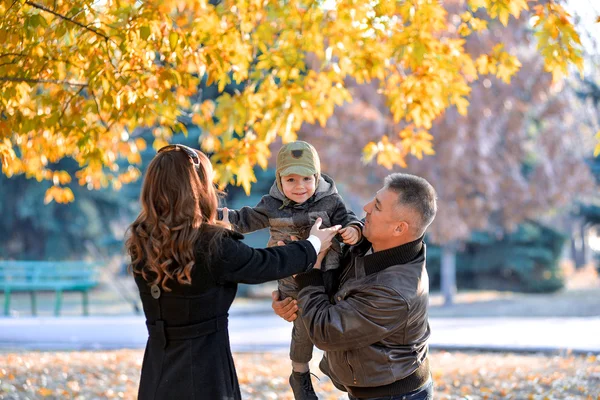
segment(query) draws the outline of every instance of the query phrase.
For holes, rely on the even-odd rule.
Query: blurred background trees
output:
[[[391,171],[404,171],[424,176],[438,189],[440,210],[429,236],[429,270],[434,287],[441,287],[449,304],[457,287],[549,291],[563,287],[559,260],[567,243],[577,266],[587,263],[586,245],[600,216],[596,191],[600,164],[591,155],[598,126],[599,79],[591,73],[561,81],[569,62],[583,66],[583,53],[570,19],[557,1],[538,1],[528,10],[525,2],[516,0],[475,1],[339,2],[335,8],[320,2],[213,2],[163,1],[132,5],[109,1],[102,10],[80,0],[73,2],[1,2],[6,17],[0,23],[0,36],[8,46],[0,52],[0,156],[5,177],[0,175],[0,258],[61,259],[119,255],[124,228],[138,213],[139,177],[158,146],[171,142],[200,146],[213,156],[222,183],[236,183],[244,188],[229,187],[227,202],[232,208],[256,203],[274,180],[272,168],[262,169],[281,142],[298,138],[313,143],[321,155],[324,171],[332,175],[356,213]],[[259,246],[267,241],[259,235],[250,243]]]
[[[529,221],[547,220],[549,214],[568,213],[575,200],[589,201],[597,189],[589,165],[591,156],[590,133],[581,129],[581,110],[571,88],[552,86],[550,76],[543,71],[541,58],[533,51],[527,19],[510,22],[508,31],[501,30],[499,24],[491,22],[487,33],[468,39],[465,48],[476,58],[484,48],[492,47],[501,40],[510,51],[517,54],[523,65],[508,86],[493,76],[474,83],[468,115],[462,116],[454,110],[449,111],[435,123],[430,132],[434,138],[435,155],[407,160],[406,171],[425,177],[436,187],[439,197],[439,212],[429,234],[429,240],[441,246],[429,252],[429,268],[434,286],[441,285],[447,302],[451,303],[455,288],[456,264],[462,287],[477,285],[473,272],[486,277],[487,284],[477,286],[495,288],[507,286],[524,290],[556,290],[563,286],[557,263],[565,237],[557,231]],[[390,116],[376,85],[354,85],[352,91],[354,102],[338,108],[326,127],[306,126],[302,133],[319,148],[325,169],[338,179],[348,184],[350,190],[366,197],[377,191],[388,169],[372,166],[366,168],[357,161],[364,145],[387,133],[403,129]],[[559,230],[570,237],[569,225],[563,221]],[[454,7],[460,7],[462,2],[455,2]]]

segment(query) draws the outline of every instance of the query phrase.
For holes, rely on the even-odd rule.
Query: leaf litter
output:
[[[431,356],[432,373],[435,383],[436,399],[445,400],[463,399],[467,400],[490,399],[541,400],[569,399],[600,400],[600,360],[594,355],[560,354],[562,355],[432,351]],[[0,399],[136,399],[143,354],[142,350],[118,350],[114,351],[34,352],[0,353]],[[290,363],[284,352],[263,353],[233,353],[244,399],[270,400],[275,399],[294,400],[288,382]],[[320,378],[312,380],[320,399],[332,400],[347,399],[346,395],[335,388],[329,379],[318,370],[319,355],[316,351],[310,369]]]

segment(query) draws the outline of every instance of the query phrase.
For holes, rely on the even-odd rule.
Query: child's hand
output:
[[[359,232],[357,227],[353,226],[347,226],[347,227],[340,229],[339,232],[343,238],[343,242],[350,245],[354,245],[355,244],[359,241],[360,237],[360,232]]]

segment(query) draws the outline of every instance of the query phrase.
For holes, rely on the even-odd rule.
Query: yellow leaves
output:
[[[596,362],[598,358],[596,355],[590,355],[586,358],[586,362],[591,364]]]
[[[5,138],[0,144],[0,163],[2,167],[2,171],[9,177],[14,173],[11,169],[11,164],[16,160],[16,155],[14,151],[11,143],[9,139]]]
[[[362,159],[365,164],[370,163],[375,157],[378,164],[382,165],[388,169],[392,169],[394,165],[398,165],[403,168],[407,168],[406,159],[406,155],[410,154],[414,156],[418,159],[422,159],[424,155],[431,155],[435,154],[433,147],[433,136],[424,130],[415,131],[414,125],[409,125],[398,133],[400,141],[396,143],[392,143],[387,136],[383,136],[379,142],[370,142],[364,147]]]
[[[193,114],[192,119],[192,123],[198,126],[200,126],[205,122],[205,118],[201,115],[199,114]]]
[[[412,126],[409,125],[398,134],[402,140],[401,145],[405,150],[419,159],[422,159],[423,154],[430,155],[436,154],[435,153],[432,146],[433,144],[433,136],[427,132],[422,130],[415,132]]]
[[[161,138],[155,138],[152,145],[153,149],[157,151],[161,148],[167,146],[169,143],[165,140]]]
[[[582,74],[583,70],[583,57],[581,41],[579,36],[570,20],[571,15],[565,11],[563,7],[559,4],[554,2],[550,2],[544,5],[539,5],[535,7],[535,13],[536,15],[534,27],[536,30],[535,35],[538,41],[537,47],[545,62],[545,70],[553,74],[553,82],[556,82],[568,73],[568,66],[573,63]]]
[[[118,186],[136,177],[133,171],[118,175],[117,159],[139,164],[146,143],[122,137],[122,131],[132,132],[141,127],[155,127],[152,147],[156,150],[168,144],[172,130],[179,131],[183,113],[202,129],[201,148],[215,152],[220,180],[242,184],[249,191],[254,165],[266,166],[270,145],[278,139],[293,141],[303,123],[326,125],[336,106],[352,100],[345,82],[367,82],[377,79],[396,123],[413,125],[415,132],[392,145],[387,138],[365,147],[365,159],[376,159],[387,166],[401,165],[407,153],[419,157],[432,153],[431,141],[423,132],[452,105],[464,116],[469,104],[470,84],[481,74],[493,74],[507,83],[521,65],[516,58],[499,48],[474,60],[464,49],[464,40],[456,37],[443,2],[423,0],[359,2],[337,2],[335,12],[319,6],[307,7],[301,2],[270,2],[266,9],[261,2],[231,2],[231,6],[209,6],[203,1],[145,2],[141,7],[132,7],[130,2],[102,2],[102,12],[82,0],[56,3],[54,13],[65,16],[77,8],[87,10],[76,15],[81,26],[65,23],[59,16],[25,6],[8,9],[0,33],[4,53],[25,55],[4,57],[0,66],[0,76],[20,76],[26,70],[28,81],[4,82],[0,98],[5,119],[0,122],[0,134],[10,133],[10,141],[0,142],[0,158],[4,175],[23,173],[37,179],[55,180],[54,175],[46,172],[47,165],[70,156],[80,163],[79,182],[89,187]],[[553,1],[536,8],[538,44],[548,68],[556,77],[565,72],[568,64],[582,65],[581,46],[567,14]],[[480,7],[506,25],[511,15],[517,19],[527,7],[526,0],[468,0],[469,11],[462,13],[457,32],[464,37],[487,29],[487,21],[472,14]],[[199,83],[218,86],[219,98],[194,104]],[[13,28],[26,24],[22,32]],[[26,152],[12,151],[13,146]]]
[[[405,168],[407,167],[405,160],[406,151],[402,151],[397,145],[389,142],[389,138],[383,135],[382,140],[376,143],[370,142],[363,150],[363,162],[367,163],[375,157],[378,164],[382,165],[386,168],[391,170],[395,164]]]
[[[139,169],[132,166],[129,166],[125,172],[118,175],[116,180],[112,183],[114,184],[123,183],[125,184],[130,183],[135,181],[141,177],[141,173]]]
[[[503,45],[496,45],[493,50],[494,58],[498,63],[496,76],[507,84],[509,83],[512,76],[520,69],[521,65],[519,61],[516,56],[509,55],[509,54],[503,51]]]
[[[236,182],[238,186],[242,186],[246,194],[249,195],[251,188],[251,184],[256,182],[256,178],[254,174],[252,166],[248,162],[244,162],[246,163],[241,164],[237,170],[237,178]]]
[[[177,32],[172,31],[172,32],[169,33],[168,39],[171,51],[174,51],[176,48],[178,44],[179,40],[179,36]]]
[[[284,131],[282,135],[282,139],[283,143],[288,143],[296,140],[297,137],[295,132],[293,131],[294,113],[289,113],[286,119],[285,127]],[[321,126],[325,125],[326,120],[322,119],[320,119]]]
[[[127,157],[128,162],[131,164],[141,164],[142,161],[140,153],[136,151],[137,152],[131,152]]]
[[[479,32],[487,29],[487,21],[485,20],[474,17],[472,13],[467,11],[460,15],[462,22],[458,27],[457,32],[462,36],[467,36],[473,32]]]
[[[594,157],[598,157],[599,154],[600,156],[600,131],[598,131],[595,136],[598,141],[598,142],[595,147],[594,152]]]
[[[491,55],[482,55],[477,58],[475,64],[479,73],[483,75],[486,74],[493,74],[508,84],[511,78],[520,68],[521,64],[517,57],[506,53],[503,49],[503,44],[500,43],[494,47]]]
[[[496,70],[490,71],[490,69],[495,68],[494,64],[492,63],[490,58],[489,56],[484,54],[485,55],[481,55],[476,59],[475,64],[475,65],[478,71],[481,75],[487,74],[491,72],[494,73],[495,71]]]
[[[363,150],[363,154],[362,159],[365,164],[370,163],[377,154],[379,150],[379,147],[377,143],[373,142],[369,142],[364,148]]]
[[[462,36],[466,36],[470,35],[472,31],[468,26],[468,24],[464,23],[462,23],[458,28],[457,30],[458,34]]]
[[[491,18],[496,18],[505,26],[507,26],[510,15],[514,16],[517,20],[520,16],[521,12],[529,9],[526,0],[469,0],[468,2],[470,7],[475,11],[480,8],[483,8],[487,10],[488,14]]]
[[[53,201],[64,204],[74,201],[74,195],[70,188],[66,187],[66,188],[56,186],[52,186],[46,191],[44,199],[44,204],[48,204]]]
[[[68,172],[64,171],[54,171],[52,174],[52,179],[53,183],[55,186],[67,184],[71,182],[71,177]]]
[[[146,150],[147,146],[146,141],[142,138],[136,138],[134,141],[136,148],[137,146],[138,151],[142,151]]]
[[[468,4],[470,8],[474,11],[476,11],[480,8],[485,8],[489,7],[490,3],[489,5],[490,0],[468,0]]]
[[[209,121],[212,117],[215,111],[215,104],[214,102],[210,100],[206,100],[201,104],[200,109],[201,114],[202,118],[206,121]]]
[[[39,389],[38,390],[38,394],[44,397],[46,397],[51,395],[55,392],[47,388],[43,387]]]

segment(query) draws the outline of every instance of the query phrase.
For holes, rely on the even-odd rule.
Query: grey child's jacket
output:
[[[269,227],[271,232],[267,247],[276,246],[278,241],[289,241],[292,235],[301,240],[306,239],[309,235],[310,229],[318,217],[322,218],[322,227],[328,227],[338,225],[345,227],[349,225],[355,225],[362,229],[362,224],[356,215],[348,209],[337,191],[334,181],[325,174],[321,174],[315,193],[310,199],[301,204],[297,204],[287,199],[274,182],[268,195],[263,196],[259,203],[254,207],[244,207],[238,210],[229,210],[229,220],[236,230],[242,233],[248,233]],[[334,240],[322,266],[323,271],[339,267],[340,243]],[[296,296],[295,282],[291,278],[280,282],[280,290],[287,295]],[[219,208],[219,218],[222,218],[222,210]]]

